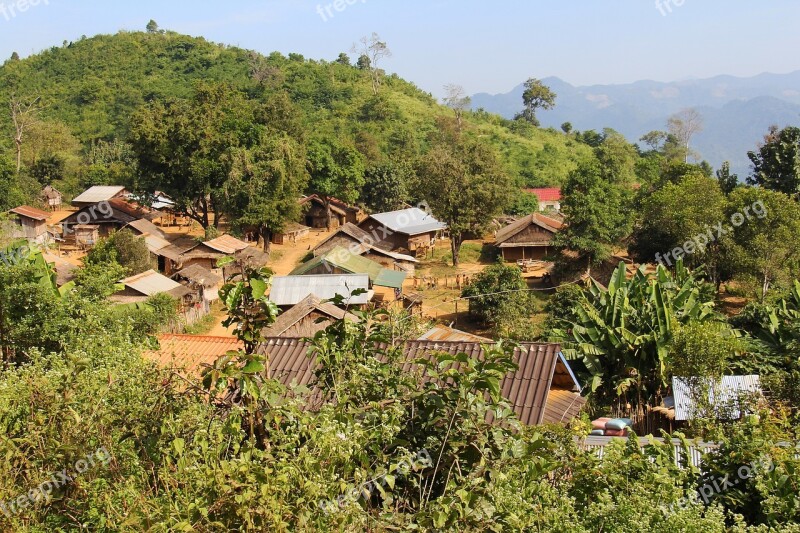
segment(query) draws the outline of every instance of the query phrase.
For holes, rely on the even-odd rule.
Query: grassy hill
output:
[[[390,156],[410,159],[425,149],[426,136],[435,126],[436,116],[453,113],[413,84],[393,75],[386,77],[378,97],[373,94],[367,72],[340,62],[307,60],[296,53],[286,57],[276,52],[268,56],[171,32],[163,33],[121,32],[114,35],[99,35],[51,48],[29,58],[7,60],[0,68],[0,99],[6,103],[12,93],[28,97],[40,96],[46,107],[39,117],[49,123],[49,129],[71,135],[77,142],[42,140],[53,144],[52,151],[64,150],[74,152],[63,156],[78,162],[94,140],[126,140],[131,116],[137,108],[151,100],[188,97],[198,81],[226,82],[248,93],[252,98],[266,100],[279,92],[286,92],[302,111],[305,130],[311,135],[327,134],[348,137],[369,160]],[[526,127],[484,112],[469,113],[465,120],[474,127],[474,134],[488,138],[502,155],[510,173],[523,185],[534,186],[559,185],[578,161],[590,155],[590,148],[555,131]],[[0,117],[0,150],[12,153],[11,122],[7,112]]]

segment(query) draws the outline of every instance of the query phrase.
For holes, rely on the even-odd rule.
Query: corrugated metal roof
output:
[[[144,239],[149,251],[154,254],[157,254],[161,250],[170,246],[172,246],[170,242],[156,235],[145,234],[142,238]]]
[[[401,289],[408,273],[386,269],[379,263],[352,253],[346,249],[338,246],[325,254],[311,260],[292,271],[290,275],[300,276],[324,264],[328,265],[353,274],[367,274],[372,284],[378,286]]]
[[[151,296],[155,294],[169,292],[183,287],[182,285],[153,270],[149,271],[121,280],[120,283],[146,296]]]
[[[319,298],[313,295],[310,295],[287,311],[279,315],[276,321],[269,327],[264,330],[264,337],[280,337],[289,329],[314,311],[324,314],[334,320],[340,320],[345,319],[351,321],[357,321],[358,317],[337,307],[330,303],[324,302]],[[319,324],[320,328],[323,329],[327,324]]]
[[[82,204],[97,203],[110,200],[118,195],[125,190],[125,186],[92,186],[77,197],[72,200],[73,205]]]
[[[737,419],[741,417],[739,399],[743,396],[761,394],[760,376],[755,375],[747,376],[725,376],[720,381],[704,380],[703,388],[707,387],[708,395],[708,406],[713,408],[719,418],[726,419]],[[692,393],[690,384],[695,378],[689,378],[673,377],[672,381],[675,413],[675,420],[684,421],[692,419],[697,408],[696,403],[696,395]]]
[[[167,236],[161,229],[150,221],[145,219],[141,219],[130,222],[126,227],[134,228],[134,231],[140,234],[149,234],[160,238],[166,240]]]
[[[278,306],[296,305],[310,295],[326,300],[334,298],[337,294],[342,295],[349,304],[356,305],[363,305],[369,302],[370,298],[369,294],[363,294],[351,296],[356,289],[369,290],[369,277],[365,274],[352,274],[350,275],[318,275],[298,276],[294,275],[273,277],[269,298]]]
[[[225,254],[233,254],[249,247],[249,244],[234,237],[229,235],[223,235],[221,236],[203,243],[210,248]]]
[[[385,242],[376,242],[376,236],[367,232],[355,224],[347,223],[342,226],[334,233],[319,244],[314,249],[315,252],[326,247],[327,243],[336,238],[345,235],[351,239],[354,244],[360,244],[359,248],[355,249],[357,254],[361,255],[370,251],[374,253],[388,257],[398,261],[414,263],[420,263],[417,259],[409,255],[393,252],[391,243]]]
[[[50,214],[41,210],[25,205],[19,206],[12,209],[9,212],[28,218],[39,221],[44,221],[49,218]]]
[[[689,441],[688,452],[688,457],[686,457],[686,451],[681,440],[677,439],[671,439],[670,444],[674,447],[675,453],[675,465],[679,467],[684,467],[687,460],[693,467],[698,468],[702,466],[702,460],[704,455],[718,447],[718,444],[700,441]],[[588,436],[582,439],[576,437],[576,441],[583,450],[594,452],[601,460],[604,456],[605,448],[614,442],[625,442],[629,439],[625,437]],[[652,445],[650,441],[652,440],[663,443],[666,442],[663,438],[645,437],[638,437],[639,448],[643,450]]]
[[[544,422],[549,394],[560,347],[556,344],[523,343],[514,351],[514,359],[519,367],[517,371],[509,373],[501,383],[502,396],[509,401],[520,420],[527,425],[538,425]],[[300,385],[310,385],[316,363],[308,356],[311,345],[301,339],[277,339],[271,338],[259,349],[259,353],[269,354],[273,377],[282,381],[294,379]],[[484,354],[481,344],[476,342],[410,341],[403,346],[404,358],[403,370],[410,371],[420,368],[412,362],[420,358],[432,358],[436,352],[455,354],[464,353],[473,358],[481,358]],[[550,412],[549,418],[568,418],[583,401],[570,392],[572,401],[564,402],[565,395],[554,395],[557,400]],[[560,412],[562,406],[565,410]]]
[[[200,265],[196,263],[179,271],[172,276],[175,277],[180,277],[207,287],[213,287],[223,282],[222,276],[216,274]]]
[[[402,210],[384,213],[374,214],[370,217],[393,232],[412,236],[446,229],[447,225],[439,221],[433,216],[418,208],[411,208]]]

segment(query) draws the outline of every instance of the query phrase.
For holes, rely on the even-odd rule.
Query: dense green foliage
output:
[[[7,61],[0,69],[0,100],[7,101],[12,94],[27,98],[39,97],[43,107],[35,113],[35,122],[22,144],[23,171],[53,182],[69,196],[90,184],[117,182],[130,186],[135,180],[135,160],[124,146],[144,116],[137,111],[145,107],[153,118],[196,98],[197,87],[226,85],[230,90],[265,108],[263,115],[302,146],[312,139],[329,144],[335,141],[357,150],[370,166],[390,161],[410,163],[426,150],[428,135],[435,130],[435,118],[452,112],[436,103],[432,97],[395,75],[381,77],[379,94],[373,93],[372,69],[361,69],[342,61],[309,61],[294,53],[288,58],[276,52],[268,56],[162,30],[156,32],[103,35],[68,43],[20,61]],[[475,127],[490,146],[501,154],[511,177],[521,185],[536,186],[558,185],[590,152],[584,144],[559,134],[531,127],[522,129],[495,115],[464,111],[463,122]],[[0,151],[14,156],[10,115],[2,113],[0,123]],[[53,159],[64,162],[64,171],[51,171]],[[97,152],[102,146],[113,146],[122,150]],[[199,115],[187,123],[196,125]],[[156,131],[157,122],[147,129]]]

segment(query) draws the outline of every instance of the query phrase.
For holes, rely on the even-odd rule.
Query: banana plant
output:
[[[648,274],[643,264],[629,280],[625,263],[621,263],[613,274],[607,288],[592,280],[573,311],[573,316],[561,322],[553,332],[553,339],[562,343],[565,355],[570,359],[583,361],[592,393],[602,388],[604,393],[625,396],[632,392],[642,399],[657,395],[667,386],[668,374],[667,364],[670,344],[678,326],[691,321],[719,320],[719,316],[714,310],[713,298],[704,288],[698,277],[679,263],[674,274],[660,266],[654,274]]]

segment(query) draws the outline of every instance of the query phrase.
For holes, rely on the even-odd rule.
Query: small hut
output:
[[[44,187],[41,193],[41,197],[43,201],[48,207],[50,210],[54,211],[60,209],[62,205],[63,196],[61,192],[49,185]]]
[[[75,244],[81,248],[92,248],[98,241],[100,237],[100,226],[91,224],[80,224],[75,226],[74,225]]]

